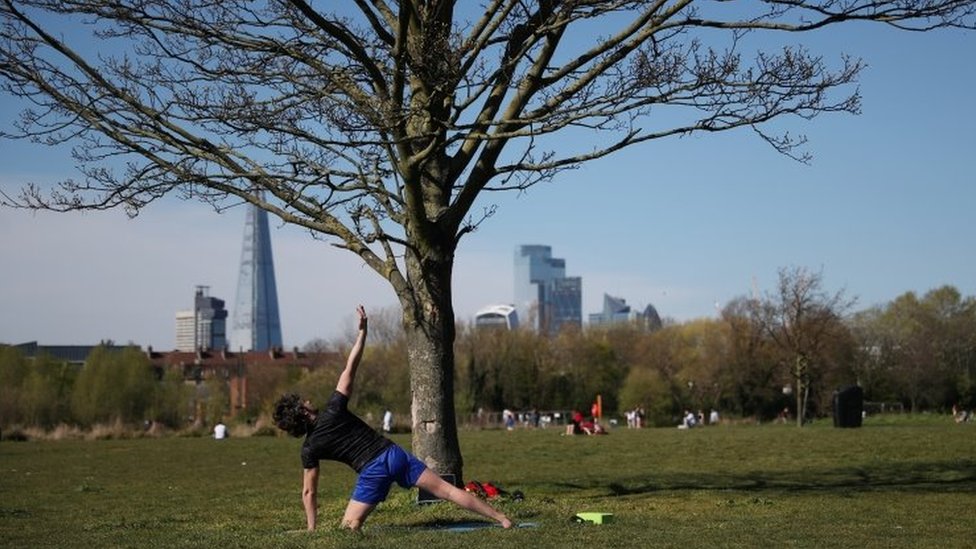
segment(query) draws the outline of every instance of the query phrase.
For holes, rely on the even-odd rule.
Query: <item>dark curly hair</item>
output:
[[[299,395],[294,393],[282,395],[275,404],[273,415],[273,419],[277,427],[287,432],[294,437],[301,437],[307,434],[309,427],[309,419],[304,408],[303,401]]]

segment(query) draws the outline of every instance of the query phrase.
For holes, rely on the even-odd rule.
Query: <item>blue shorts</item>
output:
[[[414,486],[421,475],[427,468],[425,464],[416,457],[394,444],[390,446],[365,466],[360,472],[352,494],[351,499],[363,503],[374,505],[386,499],[391,486],[394,481],[403,488],[409,488]]]

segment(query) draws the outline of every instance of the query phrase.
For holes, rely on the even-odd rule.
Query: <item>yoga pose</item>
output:
[[[358,472],[358,479],[342,520],[342,527],[358,530],[375,506],[385,499],[394,480],[403,488],[418,487],[440,498],[497,521],[503,527],[508,528],[513,525],[507,517],[474,495],[447,482],[431,471],[417,458],[381,435],[347,409],[357,370],[364,349],[367,332],[367,317],[363,306],[358,306],[359,328],[357,339],[349,355],[334,392],[322,411],[296,394],[286,394],[277,401],[273,417],[277,426],[295,437],[306,437],[301,449],[301,458],[304,469],[302,497],[308,530],[315,530],[317,518],[317,493],[319,477],[319,462],[323,459],[345,463]]]

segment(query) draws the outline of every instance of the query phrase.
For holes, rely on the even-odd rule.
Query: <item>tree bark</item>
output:
[[[444,257],[432,258],[430,254],[423,258],[408,253],[407,270],[412,294],[400,297],[404,312],[404,323],[410,372],[412,439],[412,450],[431,470],[440,475],[453,474],[457,483],[463,479],[463,462],[458,440],[454,402],[454,343],[456,334],[451,289],[451,279],[453,267],[453,252]]]
[[[804,365],[802,357],[796,357],[795,362],[796,392],[796,423],[797,427],[802,427],[805,413],[805,400],[803,395],[808,389],[805,377]]]

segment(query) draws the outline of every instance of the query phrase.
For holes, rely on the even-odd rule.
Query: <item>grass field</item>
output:
[[[563,437],[555,430],[461,432],[467,477],[525,492],[526,500],[497,504],[518,521],[538,525],[510,531],[488,528],[458,533],[435,527],[479,519],[445,504],[416,506],[416,493],[394,487],[389,500],[372,515],[362,535],[339,530],[337,524],[354,478],[351,472],[334,463],[324,463],[319,501],[323,527],[316,533],[303,532],[304,519],[300,502],[301,473],[297,439],[262,437],[234,439],[182,438],[93,441],[0,442],[0,547],[466,547],[813,547],[976,548],[976,424],[957,425],[943,417],[934,419],[868,419],[861,429],[833,429],[826,421],[802,429],[781,425],[714,427],[685,431],[675,429],[615,430],[606,437]],[[574,524],[570,517],[583,510],[614,513],[612,524]],[[396,441],[408,447],[408,436],[395,436]]]

